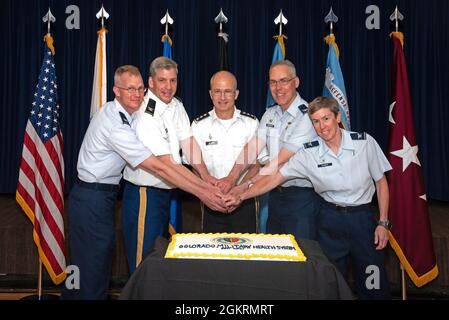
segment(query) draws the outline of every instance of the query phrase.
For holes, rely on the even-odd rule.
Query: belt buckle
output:
[[[345,213],[349,211],[347,206],[342,206],[336,205],[336,207],[337,211],[341,212],[345,212]]]

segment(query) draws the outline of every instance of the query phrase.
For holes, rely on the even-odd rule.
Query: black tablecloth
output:
[[[158,238],[153,249],[132,275],[122,291],[120,299],[208,300],[256,300],[265,299],[269,300],[306,299],[353,299],[354,297],[343,277],[323,253],[318,243],[314,241],[300,239],[298,243],[307,258],[307,262],[227,260],[201,259],[164,259],[168,243],[166,239]]]

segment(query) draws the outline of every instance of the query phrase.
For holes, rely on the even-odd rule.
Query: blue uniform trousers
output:
[[[388,280],[384,263],[384,254],[382,250],[376,250],[374,242],[374,232],[377,225],[374,215],[369,209],[368,205],[361,206],[350,211],[343,209],[338,209],[335,205],[322,201],[324,202],[318,218],[318,240],[325,254],[334,262],[341,273],[346,277],[348,268],[348,259],[350,256],[352,263],[352,267],[357,293],[360,299],[391,299]],[[374,278],[370,277],[373,273],[372,265],[378,270],[378,288],[371,288],[373,283]]]
[[[63,293],[63,299],[106,299],[111,275],[112,259],[112,255],[115,242],[114,212],[119,186],[106,184],[78,182],[71,191],[69,198],[69,224],[70,264],[78,266],[80,274],[80,288],[71,290],[65,289]]]
[[[168,228],[170,205],[170,201],[172,189],[162,189],[151,187],[138,186],[126,181],[125,181],[122,205],[122,221],[125,247],[130,273],[132,274],[148,252],[152,247],[156,238],[159,236],[168,237]]]
[[[267,233],[274,234],[293,234],[296,239],[303,238],[313,240],[317,239],[316,221],[321,204],[321,199],[312,188],[294,187],[278,187],[272,190],[269,194],[269,211],[267,223]]]

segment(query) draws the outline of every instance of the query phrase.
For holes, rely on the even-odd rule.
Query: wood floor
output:
[[[36,294],[37,280],[38,260],[35,246],[32,239],[32,224],[16,203],[13,195],[0,195],[0,300],[20,299],[31,294]],[[408,291],[411,296],[449,299],[449,202],[429,201],[433,238],[440,275],[429,284],[418,289],[409,280],[407,284]],[[115,249],[111,287],[111,299],[115,299],[128,279],[128,270],[123,245],[123,237],[120,220],[120,201],[117,205],[116,226],[117,243]],[[200,212],[198,200],[190,196],[183,195],[183,232],[200,232]],[[386,253],[386,261],[390,283],[394,294],[400,297],[400,271],[398,261],[393,251],[389,247]],[[52,284],[44,271],[43,285],[44,293],[60,294],[60,288]]]

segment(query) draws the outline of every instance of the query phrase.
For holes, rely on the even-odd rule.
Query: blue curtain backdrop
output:
[[[182,98],[191,119],[211,109],[208,89],[210,76],[216,71],[217,55],[217,27],[213,21],[221,6],[230,21],[224,27],[230,38],[228,49],[230,70],[236,74],[239,84],[240,96],[236,104],[242,109],[261,117],[265,107],[267,74],[275,42],[272,37],[279,32],[273,23],[281,8],[289,21],[283,32],[287,35],[286,46],[286,57],[295,63],[301,80],[300,93],[308,101],[321,94],[328,46],[322,40],[329,30],[322,20],[332,6],[339,19],[335,32],[341,53],[340,61],[345,80],[353,130],[367,132],[374,136],[385,150],[388,137],[389,67],[392,54],[388,35],[391,30],[391,24],[388,19],[396,4],[405,17],[400,29],[405,33],[405,49],[414,108],[414,117],[428,198],[449,201],[449,104],[447,99],[449,88],[449,20],[444,18],[444,13],[449,13],[449,0],[404,0],[400,1],[350,0],[331,1],[321,0],[267,0],[247,1],[177,0],[157,1],[135,0],[52,0],[1,0],[0,5],[0,19],[2,39],[0,43],[1,83],[1,138],[0,193],[14,193],[16,187],[25,126],[30,108],[41,59],[42,39],[47,27],[40,20],[50,6],[57,20],[52,26],[56,52],[55,56],[65,149],[66,193],[70,190],[76,175],[77,154],[89,121],[89,115],[95,52],[99,23],[95,16],[102,2],[111,16],[107,23],[108,98],[112,99],[113,72],[118,65],[133,64],[139,67],[147,79],[149,62],[160,54],[160,40],[164,30],[159,21],[168,9],[175,22],[169,31],[174,43],[174,58],[179,64],[179,80],[178,95]],[[80,10],[80,30],[69,30],[65,28],[66,8],[70,5],[77,5]],[[367,5],[377,5],[380,10],[380,30],[368,30],[365,26]]]

